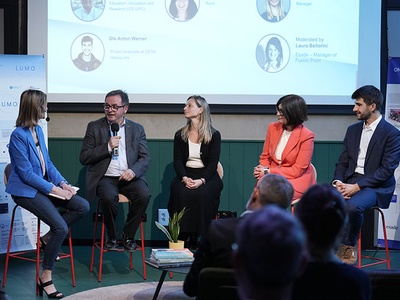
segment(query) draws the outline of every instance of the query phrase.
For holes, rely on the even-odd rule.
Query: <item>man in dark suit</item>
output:
[[[195,259],[191,267],[190,271],[186,277],[183,287],[185,294],[192,297],[198,295],[198,279],[200,271],[204,268],[209,267],[216,267],[233,268],[231,259],[232,245],[235,241],[235,232],[238,225],[248,214],[263,207],[268,204],[275,204],[285,209],[290,206],[294,192],[293,188],[287,179],[277,174],[266,174],[256,185],[246,205],[246,211],[242,214],[240,218],[236,218],[216,220],[212,221],[210,227],[206,236],[200,240],[198,249],[194,256]]]
[[[357,115],[357,119],[361,121],[348,127],[343,144],[343,149],[336,166],[332,183],[347,201],[346,202],[349,212],[349,223],[343,236],[337,254],[345,263],[354,264],[357,258],[356,243],[363,221],[364,212],[377,204],[380,208],[388,208],[395,189],[395,183],[394,172],[400,161],[400,131],[383,119],[380,112],[383,101],[383,95],[375,86],[367,85],[356,90],[351,97],[356,101],[353,110]]]
[[[141,125],[125,118],[129,105],[129,99],[127,94],[120,90],[110,91],[106,96],[104,105],[105,117],[89,123],[83,141],[80,157],[80,162],[84,165],[88,165],[86,177],[88,199],[99,198],[104,215],[107,232],[107,241],[103,247],[107,250],[118,250],[116,220],[118,208],[119,194],[125,195],[129,200],[129,212],[123,228],[123,245],[126,251],[133,252],[137,247],[134,238],[142,217],[146,210],[150,199],[150,192],[145,177],[150,161],[145,132]]]

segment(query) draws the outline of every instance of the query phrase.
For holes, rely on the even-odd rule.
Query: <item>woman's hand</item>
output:
[[[259,166],[254,167],[254,169],[253,173],[254,177],[258,180],[264,176],[264,172],[265,168],[261,165],[257,165]]]
[[[70,200],[76,193],[76,192],[72,187],[67,184],[63,184],[62,188],[55,186],[54,185],[51,191],[51,192],[57,195],[66,199],[66,200]]]
[[[186,188],[191,189],[197,189],[201,184],[202,186],[203,182],[201,179],[195,179],[195,180],[191,178],[184,176],[182,179],[182,181],[185,185]]]

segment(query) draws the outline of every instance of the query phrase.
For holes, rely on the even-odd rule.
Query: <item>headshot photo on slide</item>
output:
[[[258,12],[263,19],[269,22],[279,22],[283,20],[287,15],[289,12],[290,8],[291,0],[257,0],[257,8]]]
[[[105,8],[106,2],[106,0],[70,0],[71,2],[71,8],[76,17],[81,20],[86,22],[90,22],[95,20],[99,18],[102,14]]]
[[[290,48],[288,43],[282,36],[275,34],[271,34],[263,37],[259,42],[256,48],[256,59],[260,67],[265,71],[271,73],[276,73],[284,69],[288,63],[290,59]]]
[[[100,38],[93,34],[89,33],[83,33],[76,38],[73,42],[71,48],[71,59],[74,65],[80,70],[87,72],[93,71],[97,69],[101,64],[104,58],[105,52],[104,46]]]
[[[200,0],[165,0],[165,6],[168,13],[171,18],[176,21],[181,22],[185,22],[190,20],[195,17],[199,9],[199,4]]]

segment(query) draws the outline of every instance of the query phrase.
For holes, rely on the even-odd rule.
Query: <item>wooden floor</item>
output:
[[[128,283],[143,282],[143,271],[140,252],[133,253],[134,265],[134,269],[129,271],[129,258],[128,253],[122,252],[109,252],[104,254],[103,277],[100,283],[97,280],[98,256],[98,251],[96,255],[95,268],[93,273],[89,273],[89,269],[91,254],[91,246],[74,246],[76,281],[76,287],[72,287],[69,259],[64,259],[56,263],[53,279],[58,290],[67,296],[75,293],[99,287]],[[24,300],[39,299],[35,294],[35,265],[34,263],[17,259],[11,259],[9,265],[9,270],[5,289],[8,295],[14,300]],[[400,250],[391,250],[390,252],[392,269],[400,269]],[[147,267],[147,281],[158,281],[162,272],[151,267]],[[5,254],[0,254],[0,269],[1,279],[3,276]],[[184,275],[178,274],[174,274],[172,280],[184,280]],[[386,269],[386,265],[380,265],[369,268],[382,269]],[[376,255],[379,257],[384,257],[384,251],[380,250]],[[151,248],[146,248],[146,258],[150,255]],[[364,251],[364,253],[373,254],[373,251]],[[167,276],[166,280],[171,280]],[[48,297],[44,296],[45,300]]]

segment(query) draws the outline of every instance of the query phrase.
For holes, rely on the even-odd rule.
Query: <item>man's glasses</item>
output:
[[[126,105],[117,106],[119,105],[110,105],[106,104],[104,105],[103,106],[104,110],[106,111],[110,109],[110,107],[112,111],[118,111],[118,109],[119,109],[125,106]]]

